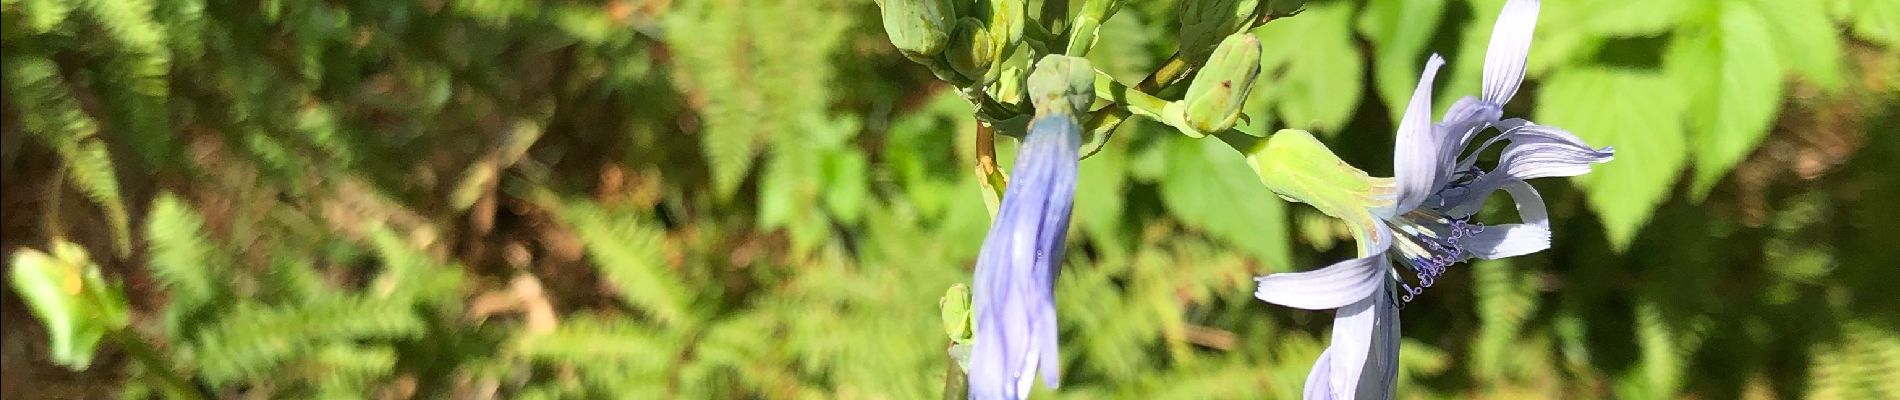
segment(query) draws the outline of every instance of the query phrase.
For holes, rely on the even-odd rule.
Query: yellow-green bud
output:
[[[929,60],[942,51],[949,38],[952,21],[957,20],[952,0],[885,0],[880,2],[883,25],[888,37],[895,47],[907,57],[917,62],[929,64]]]
[[[1025,18],[1025,6],[1023,0],[989,0],[991,8],[987,28],[997,48],[1006,51],[1014,48],[1014,45],[1020,41],[1024,30]]]
[[[1233,35],[1250,26],[1260,9],[1260,0],[1185,0],[1180,4],[1178,17],[1181,25],[1178,37],[1183,58],[1191,62],[1195,62],[1206,56],[1224,38]]]
[[[1038,115],[1052,115],[1056,113],[1066,113],[1070,115],[1081,115],[1087,112],[1089,107],[1094,101],[1094,71],[1087,59],[1057,55],[1048,55],[1038,61],[1027,82],[1027,89]]]
[[[1261,45],[1252,34],[1239,34],[1230,36],[1221,42],[1189,87],[1183,100],[1185,108],[1183,118],[1190,127],[1203,133],[1212,134],[1232,128],[1241,113],[1242,107],[1260,71]]]

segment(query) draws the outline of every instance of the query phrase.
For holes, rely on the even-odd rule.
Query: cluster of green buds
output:
[[[1072,1],[1045,1],[1034,11],[1025,0],[879,0],[885,31],[898,51],[953,85],[974,106],[982,128],[980,142],[988,145],[988,134],[1022,137],[1036,106],[1025,95],[1031,66],[1049,56],[1085,57],[1096,44],[1100,27],[1120,10],[1126,0],[1083,0],[1071,11]],[[1239,133],[1233,129],[1242,118],[1241,108],[1260,72],[1261,43],[1248,32],[1272,19],[1296,14],[1304,0],[1184,0],[1178,9],[1180,49],[1144,80],[1131,86],[1099,71],[1092,71],[1094,97],[1077,115],[1085,130],[1085,155],[1099,148],[1116,128],[1130,116],[1139,116],[1166,124],[1191,137]],[[1188,86],[1185,91],[1168,89],[1184,81]],[[979,158],[992,151],[979,146]]]
[[[1005,56],[1013,52],[1023,35],[1025,21],[1023,0],[879,0],[884,26],[890,40],[906,57],[927,67],[940,78],[960,86],[985,85],[998,80]]]

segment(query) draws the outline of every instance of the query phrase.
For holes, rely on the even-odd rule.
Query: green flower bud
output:
[[[949,37],[952,22],[956,17],[952,0],[882,0],[880,4],[884,28],[890,40],[906,57],[921,63],[929,64],[929,60],[941,52]]]
[[[1057,55],[1048,55],[1038,61],[1027,82],[1027,89],[1038,115],[1053,115],[1057,113],[1066,113],[1070,115],[1080,115],[1085,114],[1094,101],[1094,71],[1087,59]]]
[[[986,27],[975,18],[962,18],[957,24],[944,57],[954,71],[967,80],[983,83],[994,65],[1000,51]]]
[[[1183,120],[1192,128],[1203,133],[1211,134],[1231,129],[1239,117],[1245,101],[1260,71],[1261,43],[1251,34],[1237,34],[1223,40],[1190,85],[1182,102],[1184,111]]]
[[[1183,58],[1192,62],[1200,60],[1213,50],[1220,41],[1249,27],[1260,10],[1260,0],[1184,0],[1179,6],[1179,19],[1181,26],[1178,37]]]
[[[1024,31],[1025,17],[1025,5],[1023,0],[989,0],[991,7],[987,27],[997,48],[1002,50],[999,54],[999,58],[1007,55],[1009,50],[1014,49],[1019,42]]]

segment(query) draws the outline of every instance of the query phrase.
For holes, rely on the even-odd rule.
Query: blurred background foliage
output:
[[[971,106],[889,46],[870,0],[426,0],[420,1],[4,0],[3,240],[10,269],[37,273],[97,266],[105,279],[44,278],[79,288],[123,282],[130,315],[90,363],[53,342],[10,288],[5,302],[4,391],[8,397],[454,398],[927,398],[941,396],[948,357],[936,301],[948,286],[965,280],[988,223],[975,175]],[[1402,398],[1900,398],[1900,245],[1900,8],[1900,0],[1574,0],[1544,4],[1524,94],[1506,110],[1618,149],[1617,160],[1578,180],[1538,182],[1554,213],[1556,247],[1532,256],[1464,266],[1405,309]],[[1306,268],[1348,255],[1342,226],[1270,195],[1231,149],[1147,122],[1126,124],[1101,153],[1083,161],[1068,262],[1058,286],[1066,386],[1044,398],[1294,398],[1322,343],[1329,315],[1269,306],[1252,299],[1252,275]],[[1394,115],[1430,51],[1451,59],[1437,106],[1477,90],[1489,29],[1503,0],[1311,0],[1303,13],[1259,27],[1265,74],[1247,107],[1252,133],[1292,127],[1317,131],[1347,160],[1376,174],[1389,174]],[[1135,1],[1108,21],[1091,59],[1123,82],[1136,82],[1174,51],[1175,1]]]

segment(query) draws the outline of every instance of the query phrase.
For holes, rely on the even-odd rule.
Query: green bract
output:
[[[1325,214],[1343,220],[1362,243],[1372,243],[1371,237],[1377,230],[1378,219],[1367,210],[1390,206],[1392,202],[1393,184],[1390,178],[1373,177],[1342,160],[1321,142],[1304,130],[1284,129],[1275,133],[1262,145],[1247,152],[1247,161],[1269,190],[1290,201],[1307,203]]]

